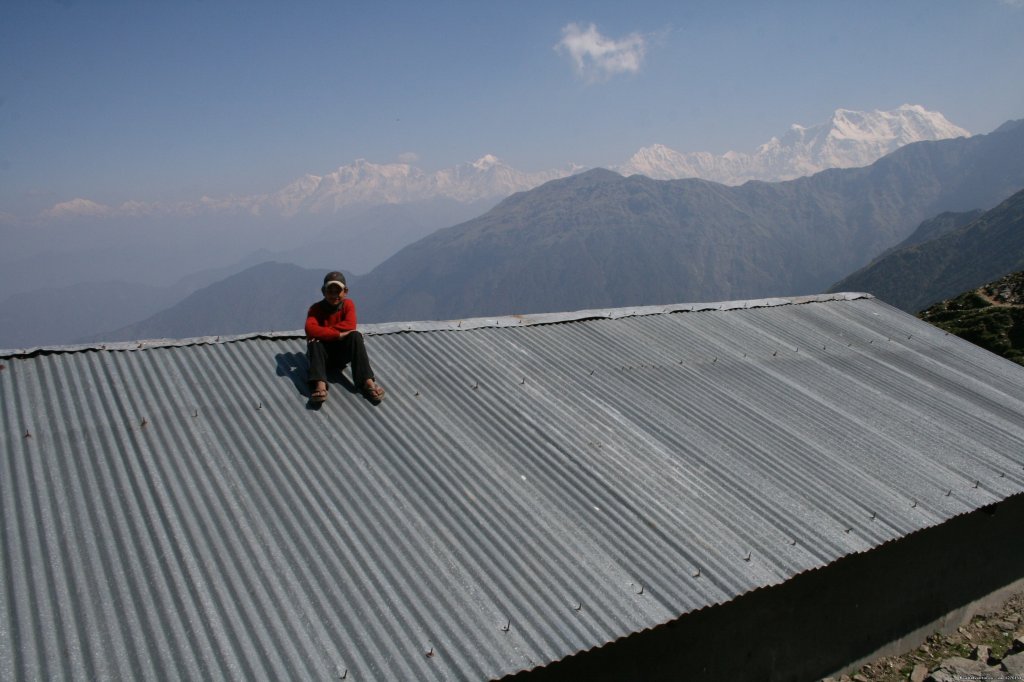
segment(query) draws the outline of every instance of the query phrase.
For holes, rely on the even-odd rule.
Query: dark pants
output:
[[[375,378],[365,349],[363,337],[359,331],[353,331],[336,341],[307,340],[308,378],[308,382],[325,381],[327,368],[335,367],[340,371],[347,364],[351,365],[354,385],[357,391],[362,391],[367,380]]]

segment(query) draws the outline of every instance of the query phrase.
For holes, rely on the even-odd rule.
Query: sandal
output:
[[[327,385],[323,382],[319,382],[322,386],[322,388],[317,388],[311,391],[310,400],[313,403],[322,403],[327,400],[328,392]]]
[[[364,386],[362,393],[364,397],[374,403],[378,403],[383,400],[385,393],[385,389],[380,385],[373,381],[372,387]]]

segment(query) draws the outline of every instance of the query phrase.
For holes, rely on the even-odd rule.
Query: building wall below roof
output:
[[[1024,543],[1018,542],[1024,530],[1024,495],[1020,495],[858,555],[850,555],[822,569],[803,573],[780,585],[752,592],[728,603],[687,614],[671,623],[506,679],[527,682],[559,680],[658,680],[703,679],[808,681],[849,669],[875,656],[910,650],[935,631],[950,632],[993,604],[993,598],[1024,582]]]

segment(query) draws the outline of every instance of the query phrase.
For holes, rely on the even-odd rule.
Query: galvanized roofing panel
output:
[[[427,679],[482,679],[542,665],[881,544],[1024,491],[1024,370],[868,297],[841,296],[595,311],[570,314],[367,327],[368,348],[389,397],[375,408],[337,384],[322,410],[306,409],[304,343],[291,334],[111,346],[37,349],[0,355],[3,437],[0,488],[3,521],[0,678],[99,677]]]

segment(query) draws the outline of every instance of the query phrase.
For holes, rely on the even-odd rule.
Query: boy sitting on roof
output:
[[[325,275],[322,290],[324,299],[315,303],[308,310],[305,331],[307,339],[308,379],[311,402],[320,403],[326,400],[328,392],[326,370],[330,365],[342,369],[347,364],[351,364],[354,385],[366,398],[375,403],[380,402],[384,396],[384,388],[375,382],[373,372],[365,348],[362,334],[356,330],[356,313],[353,301],[346,297],[347,287],[345,278],[341,272],[333,271]]]

